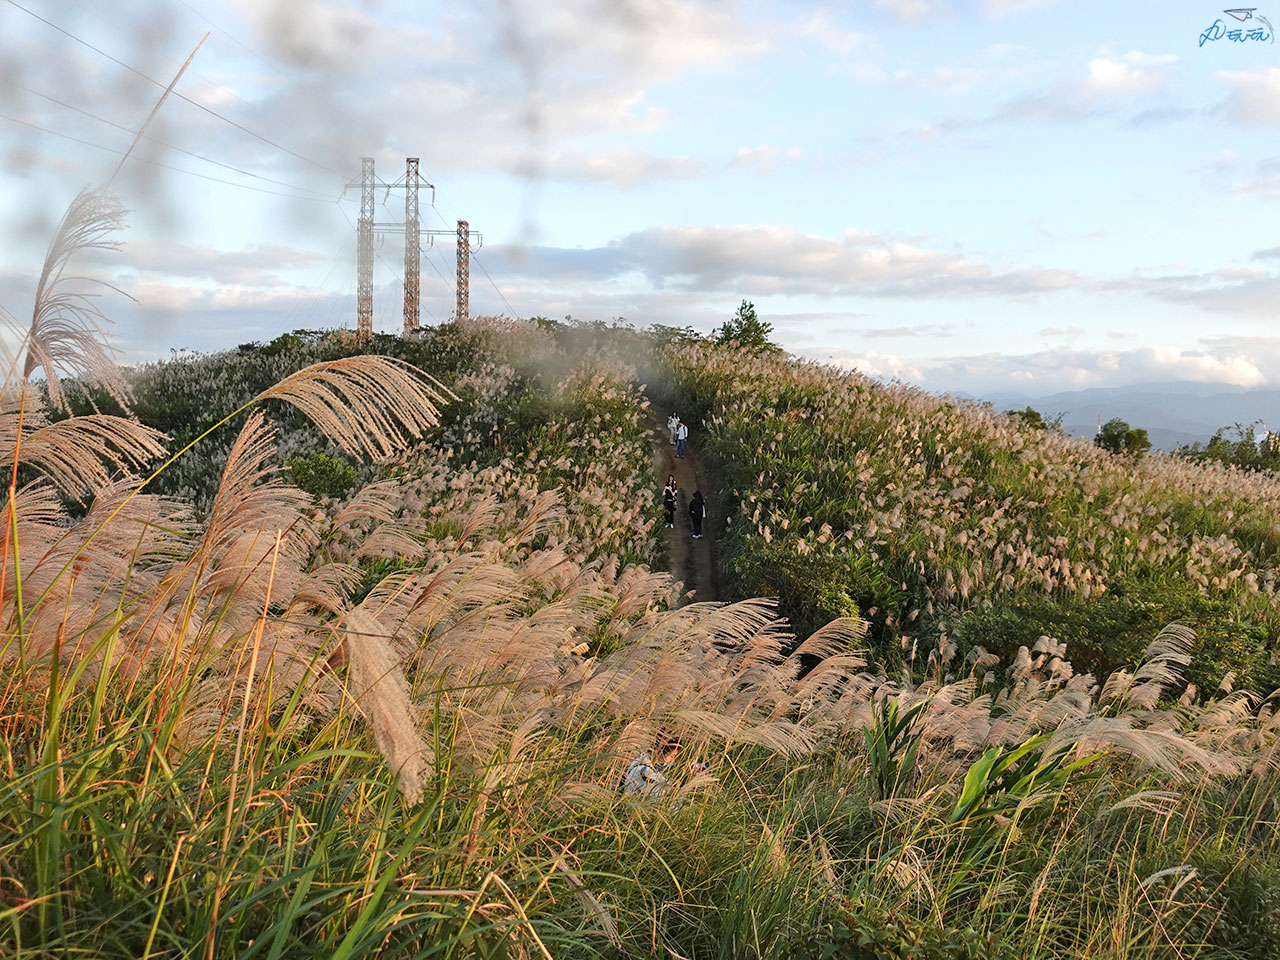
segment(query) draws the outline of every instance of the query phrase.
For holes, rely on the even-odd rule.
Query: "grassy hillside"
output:
[[[0,955],[20,957],[439,957],[1270,958],[1280,953],[1279,721],[1271,699],[1214,690],[1220,649],[1244,678],[1266,676],[1274,617],[1275,514],[1268,479],[1154,460],[1125,463],[990,414],[786,360],[594,326],[488,320],[358,347],[340,334],[308,334],[136,370],[129,386],[107,362],[90,315],[60,314],[57,283],[45,294],[0,414],[0,451],[12,467],[0,583]],[[777,598],[681,607],[673,580],[656,569],[658,512],[641,382],[707,417],[696,433],[735,512],[723,543],[730,589]],[[673,735],[684,743],[661,796],[620,796],[627,762]],[[108,197],[90,194],[69,214],[74,242],[53,245],[55,266],[118,219]],[[1188,668],[1209,680],[1196,695],[1184,682]]]
[[[1123,458],[973,403],[949,402],[905,386],[885,386],[853,374],[769,354],[756,356],[705,344],[683,344],[664,355],[680,403],[703,423],[707,447],[716,465],[725,511],[734,517],[722,549],[737,596],[774,593],[802,632],[857,608],[877,623],[880,652],[892,662],[937,645],[958,644],[961,656],[982,648],[1007,658],[1045,633],[1065,642],[1075,667],[1102,676],[1133,661],[1163,624],[1182,621],[1199,634],[1189,678],[1203,690],[1241,683],[1268,692],[1280,685],[1275,662],[1280,604],[1276,580],[1280,557],[1280,484],[1273,475],[1158,456]]]

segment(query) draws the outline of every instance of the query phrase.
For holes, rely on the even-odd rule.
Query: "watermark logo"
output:
[[[1216,19],[1211,26],[1201,33],[1199,43],[1202,48],[1207,41],[1227,40],[1229,42],[1244,43],[1251,41],[1274,43],[1274,31],[1268,19],[1257,12],[1257,8],[1231,8],[1222,12],[1244,26],[1236,26],[1221,19]]]

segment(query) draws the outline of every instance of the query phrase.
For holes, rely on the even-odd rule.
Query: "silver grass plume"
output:
[[[435,380],[406,362],[389,357],[361,355],[312,365],[296,372],[255,397],[254,403],[267,399],[279,399],[299,409],[331,440],[347,454],[385,460],[439,421],[437,405],[453,398],[453,394]]]
[[[417,804],[422,798],[424,778],[429,768],[427,750],[414,724],[408,683],[400,667],[399,659],[387,637],[390,632],[380,621],[358,608],[347,615],[344,643],[349,672],[348,690],[368,720],[377,746],[389,768],[396,773],[401,792],[409,804]]]
[[[79,252],[94,249],[114,249],[119,245],[108,237],[124,226],[126,211],[115,196],[105,188],[85,189],[72,201],[57,230],[48,250],[36,291],[31,324],[25,339],[26,356],[22,375],[28,379],[38,368],[44,371],[51,405],[58,409],[69,410],[59,376],[77,377],[83,384],[103,388],[124,407],[130,394],[103,334],[103,326],[111,322],[94,302],[95,294],[69,288],[76,280],[115,290],[106,282],[65,274],[71,260]]]

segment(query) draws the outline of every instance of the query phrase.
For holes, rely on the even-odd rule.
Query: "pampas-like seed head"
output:
[[[327,437],[350,455],[366,455],[379,460],[389,457],[438,423],[438,405],[454,397],[446,388],[408,363],[389,357],[363,355],[314,364],[295,372],[259,395],[254,402],[273,398],[293,405],[311,419]]]
[[[389,632],[381,622],[358,608],[347,615],[344,642],[349,671],[348,687],[354,700],[368,719],[378,748],[387,764],[397,775],[400,790],[409,804],[417,804],[422,798],[423,782],[429,768],[427,750],[414,724],[408,684],[400,667],[399,660],[386,636]]]
[[[108,237],[123,227],[126,212],[116,197],[105,188],[85,189],[70,204],[49,247],[37,288],[30,328],[25,339],[26,357],[22,376],[29,378],[37,369],[44,368],[51,406],[66,411],[69,407],[58,376],[76,377],[85,385],[101,387],[123,406],[128,402],[128,389],[103,334],[103,326],[111,322],[93,302],[94,294],[66,288],[68,283],[86,278],[64,276],[67,266],[76,254],[87,249],[114,249],[117,244]],[[100,280],[88,282],[111,287]]]

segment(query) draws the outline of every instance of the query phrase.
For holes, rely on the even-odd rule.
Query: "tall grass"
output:
[[[866,621],[840,617],[798,642],[769,601],[675,606],[680,586],[644,565],[657,539],[644,406],[630,367],[607,349],[567,355],[536,325],[482,322],[462,335],[482,348],[469,360],[444,341],[425,347],[447,387],[394,358],[324,355],[329,339],[282,350],[277,385],[228,374],[228,406],[176,444],[120,411],[56,419],[48,406],[64,384],[35,389],[29,376],[106,376],[110,369],[74,359],[93,348],[92,316],[80,314],[73,349],[59,346],[60,327],[35,324],[27,334],[50,363],[16,364],[0,419],[10,473],[0,649],[0,954],[18,956],[172,957],[979,956],[1269,956],[1277,944],[1274,705],[1240,692],[1170,710],[1194,638],[1176,627],[1155,636],[1137,665],[1100,683],[1071,669],[1063,646],[1046,638],[1005,664],[940,643],[924,669],[892,676],[866,662]],[[282,480],[277,436],[305,436],[285,409],[306,416],[334,448],[369,461],[361,488],[342,500],[313,499]],[[638,804],[613,789],[627,762],[665,732],[685,741],[670,794]],[[201,503],[150,491],[212,437],[216,458]],[[176,363],[142,372],[137,384],[183,377]],[[187,370],[239,369],[205,357]]]

